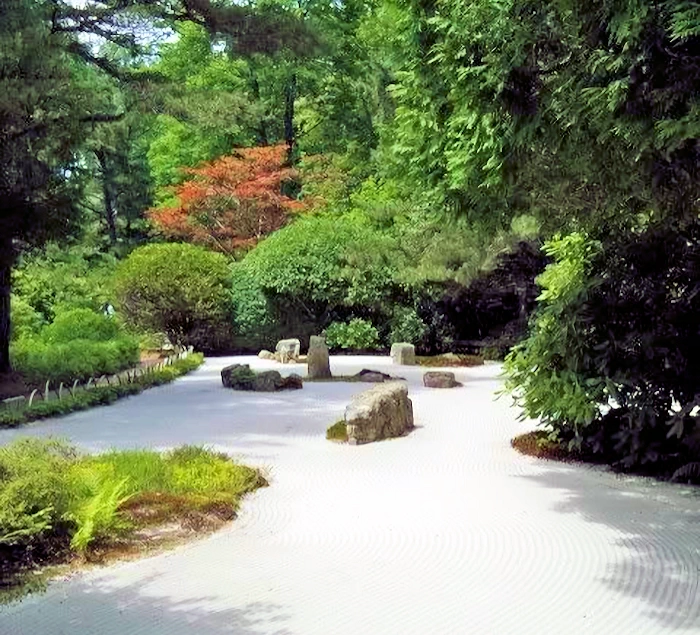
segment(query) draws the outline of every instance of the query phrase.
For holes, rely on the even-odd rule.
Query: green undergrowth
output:
[[[326,439],[334,441],[347,442],[348,440],[346,423],[345,420],[339,420],[328,428],[326,434]]]
[[[36,420],[44,418],[64,415],[75,411],[84,410],[95,406],[111,404],[121,398],[139,393],[148,388],[171,382],[181,376],[198,368],[203,362],[203,354],[193,354],[183,359],[177,360],[170,365],[138,377],[131,383],[125,383],[120,385],[100,386],[79,392],[73,396],[67,395],[60,400],[40,401],[22,409],[12,410],[6,410],[0,413],[0,427],[15,427]]]
[[[18,587],[25,588],[42,568],[67,562],[104,560],[111,550],[123,551],[129,541],[143,549],[144,536],[138,534],[145,529],[176,522],[191,532],[215,528],[234,517],[242,496],[268,483],[257,470],[235,463],[227,456],[200,447],[184,446],[164,454],[148,450],[113,451],[95,456],[85,455],[61,440],[24,438],[0,449],[0,593],[0,598],[16,595]]]

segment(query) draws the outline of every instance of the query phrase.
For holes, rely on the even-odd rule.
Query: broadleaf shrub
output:
[[[115,319],[88,309],[80,308],[58,313],[51,324],[47,325],[41,333],[42,340],[51,343],[69,343],[75,340],[87,340],[97,342],[102,342],[118,338],[121,334],[120,325]]]
[[[410,343],[416,345],[420,345],[428,331],[428,326],[420,317],[415,310],[407,307],[399,307],[395,312],[391,324],[391,328],[389,338],[389,343],[404,342]]]
[[[551,243],[548,248],[555,261],[538,280],[544,286],[530,336],[507,357],[508,388],[513,389],[527,416],[540,417],[545,427],[561,442],[625,469],[647,470],[669,475],[699,454],[697,415],[700,399],[697,379],[700,375],[700,333],[696,325],[700,307],[697,282],[700,277],[700,225],[694,223],[683,228],[651,227],[633,236],[611,240],[604,249],[577,234]]]
[[[379,334],[376,328],[369,321],[359,318],[353,318],[348,323],[336,322],[332,323],[325,329],[326,341],[330,348],[338,348],[361,351],[372,350],[379,347]]]
[[[14,368],[18,371],[31,383],[42,383],[46,381],[70,383],[76,380],[83,381],[106,374],[113,374],[136,365],[139,361],[140,349],[138,341],[133,337],[123,336],[117,339],[107,341],[75,340],[63,343],[50,343],[37,338],[27,338],[14,343],[11,348],[11,352]]]

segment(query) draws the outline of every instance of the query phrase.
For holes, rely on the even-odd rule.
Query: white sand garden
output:
[[[219,371],[235,361],[302,374],[305,367],[247,358],[210,359],[200,370],[180,380],[110,406],[0,432],[0,444],[23,435],[60,435],[91,451],[138,447],[164,449],[185,443],[206,444],[266,469],[271,485],[246,498],[238,519],[217,533],[160,555],[92,570],[51,584],[48,591],[0,609],[0,635],[348,635],[603,634],[700,633],[700,497],[695,489],[610,474],[596,468],[542,461],[519,455],[510,446],[511,437],[534,426],[520,421],[508,398],[494,400],[500,367],[493,365],[454,370],[463,387],[446,390],[423,388],[421,367],[399,367],[408,381],[417,427],[408,436],[356,447],[327,442],[325,429],[340,417],[351,396],[370,387],[360,383],[305,383],[303,390],[275,393],[236,392],[222,388]],[[332,357],[334,374],[350,374],[367,367],[398,373],[388,358]]]

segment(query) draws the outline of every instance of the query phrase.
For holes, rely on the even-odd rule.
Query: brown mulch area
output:
[[[0,374],[0,400],[18,396],[31,394],[32,390],[39,387],[26,383],[22,375],[15,372],[16,373],[4,374]]]
[[[582,456],[563,447],[547,438],[547,433],[540,431],[533,431],[515,437],[511,441],[511,446],[520,453],[538,458],[567,462],[579,462],[585,460]]]
[[[484,361],[483,357],[475,355],[459,354],[451,353],[447,354],[432,356],[416,356],[417,365],[431,367],[467,367],[483,365]]]

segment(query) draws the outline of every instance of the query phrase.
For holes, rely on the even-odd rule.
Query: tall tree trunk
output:
[[[284,124],[285,140],[287,147],[287,164],[292,165],[294,160],[295,148],[296,139],[295,139],[294,116],[294,111],[297,88],[297,78],[296,73],[292,73],[287,84],[285,94],[285,105]]]
[[[9,348],[11,329],[10,301],[11,283],[11,273],[15,258],[12,242],[11,238],[0,237],[0,374],[7,373],[11,371]]]
[[[259,145],[265,146],[269,146],[269,140],[265,117],[265,112],[263,112],[258,123],[257,132]],[[254,69],[251,72],[251,80],[252,94],[254,99],[258,104],[260,101],[260,88],[258,79]]]
[[[108,159],[104,150],[100,149],[94,152],[101,167],[102,177],[102,185],[105,210],[105,214],[108,230],[110,243],[114,246],[117,242],[116,219],[116,211],[114,207],[112,187]]]

